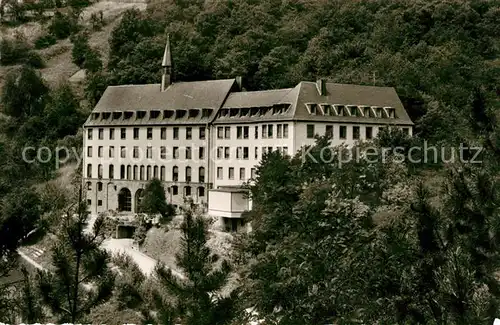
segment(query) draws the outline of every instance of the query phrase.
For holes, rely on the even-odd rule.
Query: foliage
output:
[[[77,32],[79,28],[77,22],[78,16],[71,15],[70,13],[66,14],[56,11],[54,15],[48,28],[49,32],[58,39],[64,39]]]
[[[5,38],[0,41],[0,53],[2,54],[0,57],[0,64],[2,65],[25,64],[35,68],[40,68],[44,66],[43,61],[39,54],[33,51],[26,41],[21,38],[16,38],[12,40]]]
[[[46,98],[48,93],[48,89],[39,75],[33,70],[28,67],[23,66],[18,73],[16,72],[8,74],[2,90],[2,105],[4,113],[12,117],[25,119],[31,117],[41,115]]]
[[[150,322],[154,321],[172,325],[176,319],[181,319],[183,324],[196,324],[200,325],[207,324],[227,324],[232,319],[234,311],[233,309],[234,297],[221,297],[216,293],[226,284],[231,267],[225,259],[217,269],[214,265],[218,260],[218,256],[212,254],[206,244],[208,234],[207,229],[207,222],[199,214],[193,202],[188,202],[188,206],[184,213],[184,221],[181,227],[183,233],[181,251],[177,256],[177,264],[186,278],[181,278],[170,270],[161,265],[156,267],[156,274],[160,283],[160,287],[172,296],[174,302],[170,303],[166,301],[160,290],[155,290],[149,311],[142,311],[145,316],[145,321]]]
[[[166,223],[170,221],[174,215],[175,211],[172,205],[167,203],[166,199],[165,190],[161,181],[157,179],[153,179],[146,185],[142,199],[140,208],[142,212],[147,213],[151,215],[160,214],[162,223]]]
[[[229,78],[242,75],[247,89],[252,90],[294,86],[300,81],[324,77],[336,82],[395,87],[412,119],[417,123],[416,133],[427,140],[459,143],[469,127],[464,109],[473,90],[483,85],[487,94],[495,95],[499,67],[495,60],[499,55],[499,37],[493,32],[500,28],[497,16],[498,1],[402,1],[318,1],[314,2],[295,1],[240,0],[213,3],[200,1],[191,2],[188,6],[175,0],[152,5],[152,9],[147,15],[131,10],[113,31],[110,43],[109,71],[111,84],[157,83],[160,79],[159,71],[166,31],[171,37],[175,79],[184,81]]]
[[[53,35],[49,34],[46,34],[42,35],[35,40],[35,48],[37,49],[41,49],[49,47],[55,44],[57,40],[56,39]]]
[[[114,277],[107,265],[109,258],[106,252],[99,248],[102,238],[101,231],[105,220],[102,216],[97,218],[90,233],[85,231],[85,226],[88,220],[88,212],[85,204],[78,201],[78,204],[66,213],[60,232],[59,240],[53,247],[53,264],[56,269],[55,273],[44,271],[39,271],[39,286],[43,302],[61,322],[69,322],[84,321],[91,309],[107,301],[111,296],[114,283]]]

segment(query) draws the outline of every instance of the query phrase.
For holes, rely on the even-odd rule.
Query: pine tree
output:
[[[228,324],[233,315],[233,297],[221,297],[218,293],[226,284],[231,268],[227,261],[223,260],[219,268],[215,266],[219,257],[211,252],[206,245],[208,237],[207,222],[200,214],[194,203],[188,202],[187,207],[184,212],[184,220],[181,227],[182,233],[182,245],[181,251],[177,256],[177,263],[185,277],[181,278],[170,270],[161,265],[156,268],[156,273],[164,292],[173,296],[176,302],[168,304],[159,291],[154,294],[153,309],[157,311],[156,321],[167,324],[179,319],[186,325],[207,325]],[[151,322],[151,314],[149,314],[147,319]]]
[[[52,256],[55,272],[43,271],[39,273],[39,288],[42,294],[43,302],[61,322],[73,322],[82,321],[92,308],[105,302],[111,297],[114,284],[114,277],[107,265],[109,258],[107,253],[99,248],[102,238],[102,233],[104,221],[104,217],[98,217],[94,223],[92,231],[86,232],[85,227],[88,220],[88,213],[86,205],[81,200],[81,191],[80,199],[76,207],[67,211],[61,228],[59,241],[54,245]]]

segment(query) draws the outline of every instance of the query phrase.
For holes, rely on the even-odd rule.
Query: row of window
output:
[[[227,170],[227,179],[232,180],[236,179],[235,178],[235,168],[233,167],[228,167]],[[240,168],[239,169],[239,180],[243,181],[247,181],[246,174],[246,168],[242,167]],[[217,170],[217,179],[220,180],[224,179],[223,167],[218,167]],[[255,168],[251,168],[250,171],[250,179],[255,179]]]
[[[166,181],[166,170],[164,165],[160,167],[156,166],[121,165],[120,168],[120,180],[150,180],[154,178],[164,181]],[[198,167],[198,183],[205,183],[205,167]],[[179,181],[179,166],[172,166],[172,177],[171,181],[175,182]],[[192,168],[188,165],[185,169],[185,182],[192,182]],[[108,165],[108,179],[114,179],[114,165]],[[246,180],[246,169],[243,167],[239,169],[239,180]],[[228,180],[234,180],[234,167],[228,167]],[[217,179],[223,179],[223,167],[217,167]],[[87,178],[92,178],[92,164],[87,164]],[[103,178],[103,167],[100,163],[98,166],[98,178]],[[250,178],[255,178],[255,168],[251,168]]]
[[[161,146],[159,149],[159,153],[158,157],[161,159],[167,159],[167,147]],[[146,159],[153,159],[153,150],[154,150],[152,146],[147,146],[146,149]],[[185,147],[184,150],[185,155],[185,159],[192,159],[192,151],[193,151],[191,147]],[[140,158],[140,149],[138,146],[134,146],[132,152],[132,158]],[[205,147],[198,147],[198,159],[205,159]],[[121,145],[120,150],[120,158],[127,158],[127,147]],[[108,149],[108,158],[115,158],[115,147],[111,145]],[[179,159],[179,147],[173,147],[172,155],[173,159]],[[101,158],[104,157],[104,146],[98,146],[97,157]],[[87,150],[87,157],[92,157],[93,153],[93,147],[88,145]]]
[[[340,125],[338,128],[338,138],[343,140],[347,139],[347,126]],[[359,140],[361,137],[360,126],[352,126],[352,130],[351,135],[353,140]],[[316,134],[315,129],[315,124],[307,124],[307,138],[313,139]],[[364,138],[370,140],[368,139],[373,139],[374,135],[373,130],[374,132],[374,127],[366,126],[365,131]],[[331,138],[335,138],[334,131],[334,125],[327,125],[325,129],[325,135]],[[402,130],[409,136],[409,128],[403,128]],[[378,131],[382,128],[378,127]]]
[[[261,139],[272,139],[274,136],[274,126],[276,126],[276,138],[288,138],[288,124],[278,124],[276,125],[270,124],[260,126]],[[236,139],[250,139],[250,126],[236,126]],[[219,126],[217,129],[217,139],[231,139],[231,126],[224,126],[226,127]],[[253,139],[259,139],[259,126],[253,126],[254,134]]]
[[[179,195],[179,187],[175,185],[167,188],[167,193],[171,194],[175,196]],[[204,197],[205,195],[205,187],[201,186],[200,186],[196,188],[198,198],[199,197]],[[190,186],[184,186],[183,191],[183,195],[186,196],[191,196],[192,194],[192,187]],[[98,182],[97,185],[98,191],[102,191],[103,186],[103,182]],[[100,200],[97,200],[97,206],[102,206],[102,200],[98,199]],[[91,206],[92,202],[90,198],[87,201],[87,206]],[[91,184],[89,181],[87,189],[90,191],[91,189]],[[130,207],[129,209],[125,211],[131,211]],[[128,202],[129,206],[132,202]]]
[[[226,147],[218,146],[217,149],[217,159],[230,159],[230,147]],[[249,159],[249,147],[236,147],[236,159]],[[273,151],[273,146],[263,146],[261,153],[261,158],[263,158],[266,153]],[[288,155],[288,147],[284,146],[285,147],[276,147],[276,150],[280,152],[283,155]],[[259,147],[254,147],[254,159],[259,159]]]
[[[167,128],[163,127],[159,129],[159,134],[155,135],[157,129],[152,129],[154,128],[150,127],[146,129],[146,139],[151,140],[158,137],[163,140],[167,139]],[[189,140],[193,138],[193,127],[185,127],[185,139]],[[206,136],[206,127],[198,127],[198,137],[200,140],[204,140]],[[141,128],[133,128],[133,139],[136,140],[140,139]],[[108,140],[115,140],[115,128],[108,128]],[[178,141],[179,137],[179,127],[173,127],[173,139]],[[127,139],[127,128],[120,128],[120,139]],[[104,139],[104,128],[97,128],[98,136],[99,141]],[[87,136],[88,140],[93,140],[93,129],[90,127],[87,131]]]

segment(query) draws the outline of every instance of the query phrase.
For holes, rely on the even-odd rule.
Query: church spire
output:
[[[164,91],[171,83],[172,75],[171,77],[172,71],[172,63],[170,45],[170,39],[168,34],[167,36],[167,40],[164,52],[162,63],[163,74],[162,75],[162,85],[161,90]]]

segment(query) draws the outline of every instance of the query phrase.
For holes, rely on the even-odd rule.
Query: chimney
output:
[[[326,83],[325,79],[319,78],[321,79],[317,79],[316,83],[318,91],[321,96],[326,96]]]
[[[236,78],[235,76],[235,80],[237,84],[240,91],[242,91],[243,87],[242,89],[242,78],[241,76],[237,76]]]
[[[169,35],[167,35],[167,40],[164,52],[164,54],[162,62],[162,67],[163,71],[162,76],[161,91],[164,91],[171,83],[172,75],[171,77],[172,71],[172,63],[170,46],[170,42]]]

